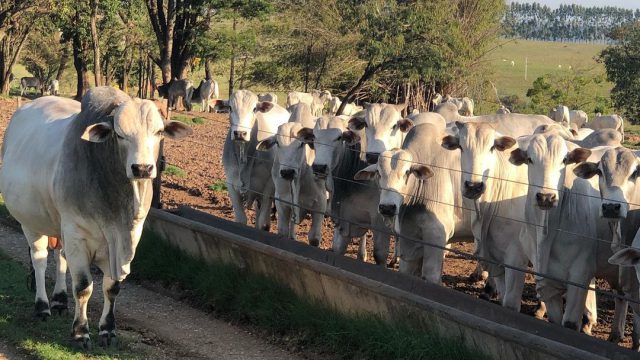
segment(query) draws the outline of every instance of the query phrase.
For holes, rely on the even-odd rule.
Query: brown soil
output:
[[[222,218],[233,220],[233,212],[230,200],[225,190],[215,190],[214,184],[224,184],[224,173],[222,163],[222,149],[228,126],[228,114],[213,114],[194,112],[179,112],[181,114],[205,118],[205,123],[192,125],[195,133],[190,137],[180,141],[166,141],[164,151],[167,163],[176,166],[185,171],[185,176],[172,176],[164,174],[162,178],[162,203],[165,208],[173,208],[183,204]],[[469,277],[476,267],[476,261],[466,259],[461,256],[450,253],[444,261],[443,281],[445,286],[467,293],[471,296],[478,297],[482,292],[482,284],[469,282]],[[613,300],[603,296],[598,296],[598,323],[593,332],[596,337],[606,339],[610,331],[610,325],[613,318]],[[522,312],[533,316],[536,302],[533,278],[528,276],[524,294]],[[0,135],[3,135],[7,123],[16,106],[15,100],[0,100]],[[323,236],[320,248],[327,250],[331,248],[332,225],[330,220],[325,218]],[[307,234],[309,227],[308,218],[298,228],[297,233],[299,241],[307,242]],[[453,244],[453,248],[468,253],[473,253],[473,245],[469,243]],[[631,315],[629,315],[627,329],[623,346],[631,347]],[[348,246],[346,256],[357,258],[358,244],[353,243]],[[369,235],[367,245],[368,261],[373,263],[372,242]],[[608,290],[608,285],[602,281],[598,281],[598,286]],[[249,217],[251,224],[255,220],[251,211]],[[271,231],[275,233],[275,222],[272,222]]]

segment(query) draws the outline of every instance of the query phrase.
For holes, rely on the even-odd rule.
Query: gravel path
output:
[[[149,358],[156,359],[298,359],[298,356],[269,343],[239,327],[228,324],[190,306],[137,285],[125,282],[117,300],[116,313],[119,332],[133,339],[130,347],[149,353]],[[0,248],[11,257],[25,264],[29,263],[27,244],[22,234],[0,223]],[[102,308],[101,275],[94,278],[94,290],[89,307],[90,319],[90,326],[95,328]],[[0,339],[0,360],[24,358],[13,348]],[[47,274],[53,274],[54,266],[51,256]],[[73,301],[69,311],[73,312]],[[68,275],[69,290],[71,289]]]

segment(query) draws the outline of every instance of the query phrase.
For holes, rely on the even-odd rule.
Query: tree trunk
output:
[[[0,88],[3,94],[8,95],[10,90],[12,69],[20,53],[26,42],[26,39],[30,31],[30,27],[27,27],[21,30],[16,32],[17,37],[10,34],[5,34],[4,38],[0,41]]]
[[[235,45],[232,45],[231,60],[230,68],[229,87],[229,99],[233,93],[234,89],[235,75]],[[237,20],[234,16],[233,21],[233,26],[232,24],[233,32],[235,33],[237,26]]]
[[[149,58],[149,76],[151,88],[150,91],[150,97],[148,98],[154,98],[155,96],[156,86],[155,65],[151,58]]]
[[[383,66],[379,65],[374,66],[369,63],[366,68],[363,74],[358,81],[348,92],[342,102],[336,113],[336,116],[341,115],[347,103],[351,102],[353,100],[354,96],[362,87],[366,82],[369,79]]]
[[[56,80],[60,82],[61,80],[68,63],[70,56],[70,47],[68,43],[66,43],[62,51],[60,58],[59,66],[56,75]]]
[[[247,64],[247,60],[248,56],[246,56],[243,58],[243,62],[240,74],[240,89],[243,89],[244,87],[245,72]]]
[[[305,62],[305,67],[303,76],[304,82],[304,92],[308,92],[309,79],[310,75],[311,59],[311,55],[313,44],[310,43],[307,47],[307,52]]]
[[[92,40],[94,59],[94,76],[95,86],[97,87],[102,85],[101,78],[102,73],[101,69],[100,58],[100,54],[99,41],[97,31],[97,14],[98,0],[91,0],[91,15],[90,26],[91,30]]]
[[[206,58],[205,61],[205,79],[208,80],[212,79],[211,64],[211,62],[209,58]]]

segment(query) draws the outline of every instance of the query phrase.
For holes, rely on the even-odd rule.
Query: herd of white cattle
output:
[[[272,198],[277,209],[277,230],[280,235],[296,239],[296,225],[311,213],[308,243],[316,246],[320,243],[324,215],[330,216],[334,223],[332,250],[343,255],[352,238],[361,237],[359,257],[364,259],[367,230],[373,233],[375,263],[384,265],[389,254],[390,235],[397,235],[396,255],[400,271],[422,277],[425,281],[440,284],[445,249],[452,242],[472,238],[480,261],[505,308],[520,310],[526,270],[530,263],[536,273],[536,290],[550,321],[589,334],[597,319],[595,292],[586,290],[598,278],[606,279],[616,293],[626,297],[617,299],[610,341],[617,342],[623,337],[628,305],[634,310],[634,324],[640,329],[639,285],[640,267],[640,237],[635,236],[640,224],[640,190],[635,187],[640,172],[639,153],[621,146],[623,135],[622,119],[617,115],[599,116],[589,122],[584,111],[570,111],[563,105],[552,110],[551,116],[510,113],[504,106],[492,115],[464,116],[473,112],[473,101],[466,98],[443,101],[431,112],[402,115],[405,105],[363,103],[363,110],[347,115],[321,114],[322,100],[331,98],[327,91],[314,94],[289,93],[287,109],[246,90],[238,90],[230,98],[230,126],[223,149],[223,163],[236,221],[247,223],[246,209],[255,208],[257,228],[269,230]],[[639,330],[633,332],[633,349],[640,348]]]
[[[248,90],[237,90],[228,101],[230,124],[223,151],[223,163],[236,221],[247,223],[246,209],[256,210],[256,228],[270,229],[270,211],[275,200],[278,234],[295,240],[297,225],[310,213],[312,222],[307,241],[316,246],[320,243],[324,216],[334,219],[333,251],[343,255],[353,237],[361,237],[359,257],[366,258],[366,233],[372,231],[375,263],[384,265],[389,255],[390,238],[394,234],[400,271],[440,285],[445,248],[452,242],[473,238],[475,252],[504,306],[519,312],[526,267],[531,263],[538,274],[535,287],[551,322],[588,333],[597,320],[595,293],[584,288],[594,285],[594,277],[606,279],[615,291],[633,300],[617,299],[610,341],[622,339],[628,305],[634,309],[634,327],[640,328],[639,286],[633,265],[640,276],[640,240],[635,240],[640,200],[636,187],[639,165],[637,153],[621,146],[623,128],[617,116],[598,117],[588,123],[585,112],[572,112],[560,105],[548,116],[509,113],[503,106],[497,114],[473,116],[473,100],[442,97],[433,112],[415,112],[403,117],[404,105],[380,104],[345,104],[346,114],[335,116],[340,100],[324,90],[310,93],[291,92],[287,97],[287,109],[277,104],[275,94],[255,94]],[[36,285],[36,315],[44,318],[67,307],[66,271],[71,271],[76,308],[73,326],[73,340],[84,349],[91,346],[86,308],[94,286],[89,265],[96,264],[103,272],[104,307],[99,325],[100,344],[109,345],[115,335],[114,303],[122,281],[127,277],[150,205],[160,142],[163,138],[180,139],[193,131],[181,122],[164,120],[152,101],[135,99],[112,87],[97,87],[89,91],[81,102],[54,96],[41,97],[15,111],[4,135],[0,187],[7,209],[21,224],[30,247]],[[45,290],[46,259],[50,236],[61,239],[55,252],[57,278],[50,303]],[[183,86],[176,83],[164,92],[173,106]],[[217,86],[210,82],[199,86],[201,92],[212,92]],[[638,350],[640,330],[633,331],[633,347]]]

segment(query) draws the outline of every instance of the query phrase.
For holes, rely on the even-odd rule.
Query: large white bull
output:
[[[156,164],[160,140],[164,137],[177,138],[190,134],[192,130],[180,122],[164,121],[154,103],[147,100],[132,100],[128,95],[111,87],[100,87],[90,90],[80,103],[65,98],[53,97],[40,98],[16,111],[7,129],[2,147],[3,165],[0,171],[0,188],[10,213],[18,220],[29,243],[36,279],[36,314],[43,317],[51,315],[45,287],[48,236],[62,238],[64,253],[73,280],[73,292],[76,304],[72,335],[77,345],[88,348],[90,343],[87,313],[87,305],[93,289],[90,265],[96,264],[103,272],[104,309],[99,324],[99,334],[104,345],[109,344],[115,335],[114,307],[121,283],[128,274],[150,205],[152,196],[152,180],[157,174]],[[54,289],[54,300],[66,299],[66,284]],[[64,272],[64,262],[58,270]]]

